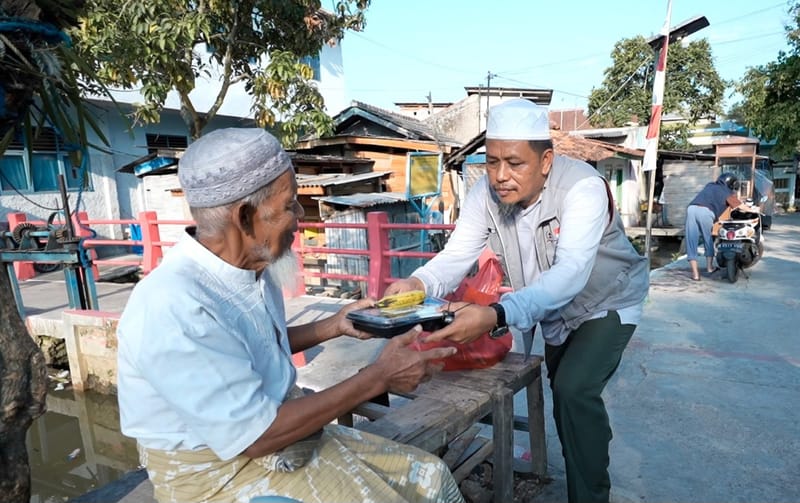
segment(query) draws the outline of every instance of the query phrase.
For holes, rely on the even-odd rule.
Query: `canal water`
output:
[[[52,380],[47,399],[48,412],[34,422],[28,432],[27,441],[29,460],[31,467],[32,503],[61,503],[116,480],[124,473],[137,469],[139,465],[135,441],[121,434],[116,396],[89,392],[82,393],[73,391],[68,384],[64,390],[56,390],[58,383]]]
[[[27,444],[31,467],[32,489],[31,503],[61,503],[118,479],[125,473],[139,468],[139,464],[135,441],[121,434],[116,396],[89,392],[84,393],[73,391],[68,383],[60,390],[59,380],[52,380],[47,398],[48,412],[35,421],[28,433]],[[656,240],[653,247],[652,268],[660,267],[674,260],[679,250],[679,241]],[[51,374],[58,374],[58,370],[51,370]]]

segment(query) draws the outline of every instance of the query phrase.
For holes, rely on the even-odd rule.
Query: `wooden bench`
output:
[[[542,357],[534,355],[525,360],[522,354],[509,353],[503,361],[488,369],[440,372],[413,393],[392,401],[392,406],[370,403],[364,404],[353,412],[372,420],[355,423],[355,428],[372,433],[437,454],[450,466],[457,481],[466,477],[476,465],[490,458],[493,464],[494,501],[501,502],[513,501],[513,450],[515,429],[528,432],[531,446],[531,472],[543,476],[547,472],[541,369]],[[326,347],[321,355],[312,359],[307,366],[298,370],[298,385],[314,390],[323,389],[350,376],[369,363],[380,348],[379,341],[358,341],[341,338],[334,340],[339,347]],[[527,417],[514,418],[513,395],[524,389],[527,395]],[[492,441],[476,439],[476,424],[482,421],[492,425]],[[344,416],[339,422],[353,426],[352,416]],[[362,345],[366,343],[373,345],[367,356]]]

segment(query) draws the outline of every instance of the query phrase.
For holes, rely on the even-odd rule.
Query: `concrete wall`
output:
[[[437,132],[448,136],[461,142],[466,143],[486,129],[487,97],[473,94],[442,111],[434,114],[427,118],[425,122],[432,125]],[[517,96],[500,97],[490,95],[487,106],[491,107],[512,99],[517,99]]]
[[[159,123],[136,127],[129,131],[127,122],[119,113],[130,113],[130,107],[123,105],[119,111],[106,103],[90,104],[103,133],[111,145],[104,150],[89,148],[90,189],[82,191],[79,209],[87,212],[90,219],[134,219],[138,213],[147,209],[141,180],[131,174],[118,172],[119,168],[147,154],[146,134],[151,133],[167,135],[188,136],[187,129],[178,112],[174,110],[165,110]],[[11,192],[5,192],[0,195],[0,221],[6,222],[8,213],[21,212],[27,215],[28,220],[45,220],[53,212],[49,208],[55,208],[60,205],[60,198],[57,192],[27,193],[21,195]],[[119,225],[94,226],[99,238],[123,239],[125,226]],[[243,119],[225,116],[216,118],[206,132],[219,128],[248,125]],[[90,144],[99,145],[103,144],[97,136],[90,134]],[[71,209],[75,209],[77,192],[70,192]]]
[[[114,96],[120,105],[119,111],[103,100],[94,100],[90,106],[96,113],[96,118],[110,144],[109,153],[94,149],[90,150],[91,189],[82,193],[80,209],[87,212],[91,219],[124,219],[133,218],[146,208],[142,184],[134,175],[116,172],[120,167],[147,154],[145,134],[150,133],[188,136],[187,129],[179,113],[180,103],[177,93],[169,94],[159,123],[135,127],[129,132],[127,121],[119,116],[120,111],[128,115],[132,110],[131,104],[142,101],[141,93],[134,91],[114,91]],[[320,80],[317,85],[325,100],[327,112],[332,116],[346,107],[343,63],[341,43],[333,46],[325,45],[320,53]],[[58,192],[15,194],[11,192],[0,193],[0,222],[6,222],[8,212],[23,212],[32,220],[45,220],[53,212],[49,209],[60,205]],[[250,108],[253,101],[240,83],[231,87],[215,121],[203,133],[224,127],[248,126],[252,124]],[[198,77],[196,88],[190,95],[198,110],[207,110],[213,102],[219,89],[218,76],[213,71],[211,77]],[[97,229],[99,237],[119,239],[124,238],[122,226],[103,226]],[[101,145],[99,138],[90,136],[91,144]],[[76,198],[73,194],[69,200],[74,204]]]
[[[344,72],[344,66],[341,43],[334,46],[324,45],[320,53],[320,79],[317,86],[324,99],[326,111],[329,115],[334,116],[350,105],[346,100],[346,94]]]
[[[115,392],[117,380],[117,327],[120,314],[95,311],[65,310],[62,314],[62,332],[68,354],[70,371],[73,387],[78,390],[94,389],[103,392]]]
[[[639,208],[640,196],[640,184],[638,178],[641,162],[618,158],[610,158],[597,162],[597,170],[608,180],[615,203],[625,227],[641,225]]]
[[[719,168],[714,168],[713,161],[666,160],[663,165],[664,181],[664,195],[666,216],[668,221],[671,225],[680,227],[684,225],[686,216],[686,209],[691,201],[706,184],[714,181],[720,174]]]

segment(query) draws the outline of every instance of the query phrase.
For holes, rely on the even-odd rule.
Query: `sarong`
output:
[[[247,503],[255,496],[282,496],[308,503],[406,502],[431,503],[463,503],[463,498],[447,466],[437,457],[418,448],[394,442],[375,435],[338,425],[326,425],[315,452],[304,466],[291,472],[268,471],[265,465],[245,456],[240,456],[223,462],[209,449],[194,451],[163,451],[139,447],[140,458],[154,487],[156,500],[160,503]]]

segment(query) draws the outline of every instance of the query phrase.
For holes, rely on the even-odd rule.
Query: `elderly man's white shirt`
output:
[[[223,261],[187,234],[167,255],[161,264],[134,289],[119,323],[118,373],[118,392],[122,431],[148,448],[166,450],[192,450],[209,447],[223,460],[236,456],[254,442],[272,423],[283,400],[296,378],[287,335],[282,294],[265,273],[259,279],[254,272],[237,268]]]

